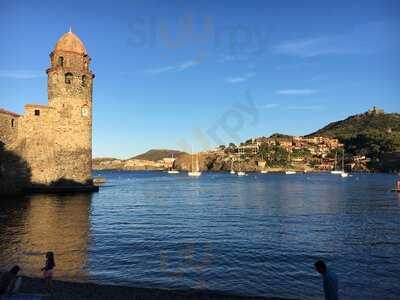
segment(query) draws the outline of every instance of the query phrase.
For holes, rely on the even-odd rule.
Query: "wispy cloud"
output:
[[[147,74],[156,75],[164,73],[173,71],[178,72],[186,70],[195,66],[199,64],[201,62],[198,60],[189,60],[191,61],[186,61],[176,65],[173,65],[156,68],[147,70],[145,71]]]
[[[44,71],[28,70],[0,70],[0,78],[17,79],[31,79],[43,77],[46,75]]]
[[[320,91],[312,89],[311,89],[285,89],[281,90],[277,90],[275,93],[278,95],[293,95],[297,96],[304,95],[311,95],[316,94]]]
[[[319,37],[317,38],[310,38],[294,40],[284,42],[274,47],[274,52],[281,54],[297,56],[306,57],[311,57],[320,55],[335,54],[340,53],[341,49],[336,46],[337,41],[338,37]]]
[[[279,104],[274,103],[270,103],[268,104],[267,104],[260,106],[260,108],[265,109],[271,109],[279,107]]]
[[[180,71],[182,71],[195,66],[199,64],[199,61],[193,60],[192,61],[188,61],[181,64],[177,66],[177,70]]]
[[[248,59],[248,57],[241,55],[224,55],[217,59],[217,62],[223,63],[226,62],[239,61],[243,61]]]
[[[240,83],[244,82],[255,76],[257,74],[254,72],[250,72],[252,73],[247,73],[241,76],[231,77],[226,78],[226,82],[231,84]]]
[[[273,47],[273,51],[278,54],[306,57],[312,57],[326,55],[364,54],[375,53],[399,44],[399,38],[396,30],[391,30],[399,24],[394,24],[382,22],[372,22],[357,26],[348,32],[343,34],[322,36],[305,38],[293,40],[285,41]]]
[[[292,110],[297,110],[312,111],[323,110],[324,108],[323,106],[319,105],[307,105],[303,106],[299,105],[301,106],[291,106],[287,107],[287,109]]]

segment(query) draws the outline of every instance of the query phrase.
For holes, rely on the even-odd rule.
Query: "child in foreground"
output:
[[[46,260],[45,265],[41,270],[43,271],[43,275],[45,280],[45,287],[47,291],[50,291],[52,286],[52,284],[53,270],[55,266],[54,253],[52,252],[47,252],[46,255]]]

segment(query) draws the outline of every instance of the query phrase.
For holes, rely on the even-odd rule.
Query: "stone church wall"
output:
[[[17,137],[19,115],[12,113],[4,111],[0,109],[0,142],[4,144],[9,144],[15,141]]]

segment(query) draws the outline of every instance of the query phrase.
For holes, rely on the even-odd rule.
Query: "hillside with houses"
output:
[[[364,113],[352,116],[344,120],[332,123],[310,135],[304,136],[293,136],[276,133],[268,137],[253,138],[237,145],[233,143],[220,146],[216,149],[200,153],[200,164],[204,170],[223,171],[233,170],[256,171],[282,171],[286,170],[307,171],[329,171],[342,168],[348,171],[375,172],[375,171],[396,172],[400,171],[400,114],[394,113],[387,114],[381,109],[375,107]],[[186,156],[182,156],[176,162],[176,168],[189,169]]]
[[[174,150],[165,150],[155,149],[126,160],[111,158],[98,158],[93,160],[93,168],[97,170],[111,169],[134,170],[162,170],[175,169],[185,171],[192,170],[194,159],[198,160],[200,169],[204,171],[237,171],[241,170],[249,172],[257,171],[280,172],[290,170],[298,171],[315,172],[338,170],[343,168],[348,171],[367,172],[383,171],[396,172],[400,171],[400,114],[395,113],[387,114],[382,110],[375,107],[367,112],[352,116],[344,120],[331,123],[314,133],[304,136],[293,136],[276,133],[269,136],[264,136],[253,138],[238,144],[221,145],[215,149],[200,152],[193,155]]]

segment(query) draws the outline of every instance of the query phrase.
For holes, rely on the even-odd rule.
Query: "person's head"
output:
[[[20,270],[20,267],[17,265],[16,265],[12,267],[9,272],[13,274],[17,275]]]
[[[50,251],[46,253],[46,259],[54,262],[54,253]]]
[[[314,267],[315,265],[315,270],[321,274],[325,273],[327,269],[326,264],[321,260],[317,260],[319,261],[315,262]]]

